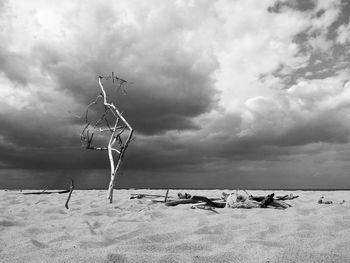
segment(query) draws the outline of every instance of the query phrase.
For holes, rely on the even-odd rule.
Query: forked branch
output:
[[[110,164],[110,181],[108,191],[108,198],[111,204],[113,200],[113,190],[115,181],[122,164],[122,160],[130,142],[131,142],[134,130],[116,106],[111,102],[107,102],[107,95],[104,87],[102,83],[103,79],[107,80],[110,79],[118,84],[118,89],[123,89],[124,93],[125,93],[124,85],[128,82],[127,81],[116,76],[115,76],[113,72],[111,76],[99,76],[98,81],[101,92],[96,98],[96,99],[87,106],[85,113],[85,122],[86,124],[83,129],[80,136],[82,144],[86,149],[99,150],[107,150]],[[88,120],[88,112],[90,108],[98,102],[99,98],[103,99],[105,111],[93,125]],[[107,146],[102,147],[93,145],[95,133],[104,134],[109,132],[110,134]],[[107,117],[108,113],[112,113],[114,120],[114,125],[111,125]],[[121,138],[126,136],[126,139]]]

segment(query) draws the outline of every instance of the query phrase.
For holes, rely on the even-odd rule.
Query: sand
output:
[[[160,203],[153,203],[145,199],[129,199],[131,193],[142,193],[165,194],[165,190],[116,190],[114,196],[115,200],[112,205],[107,202],[107,191],[97,190],[75,190],[72,195],[69,211],[64,206],[68,194],[34,195],[23,195],[18,191],[8,191],[0,190],[0,262],[216,262],[350,262],[350,191],[294,191],[293,195],[301,195],[298,199],[288,201],[293,207],[285,210],[267,209],[217,209],[218,213],[197,209],[191,209],[189,205],[180,205],[176,207],[167,207]],[[208,197],[220,197],[222,190],[185,190],[191,194],[204,195]],[[345,204],[320,205],[316,202],[322,194],[326,199],[338,202],[346,200]],[[273,191],[250,191],[253,195],[265,195]],[[274,191],[278,195],[290,194],[285,191]],[[171,190],[169,195],[176,196],[178,190]]]

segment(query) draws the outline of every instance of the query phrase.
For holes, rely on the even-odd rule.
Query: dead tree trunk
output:
[[[112,76],[105,77],[99,76],[98,81],[101,90],[101,94],[97,96],[94,102],[90,103],[87,108],[85,116],[86,124],[81,134],[81,140],[83,144],[87,149],[100,150],[107,150],[110,164],[110,181],[108,191],[108,198],[111,204],[113,201],[113,190],[118,173],[121,169],[122,161],[129,144],[132,139],[133,133],[134,130],[118,109],[113,103],[107,101],[107,95],[104,87],[102,83],[102,79],[112,79],[113,82],[117,81],[119,88],[124,86],[123,85],[128,82],[115,76],[112,71]],[[88,111],[91,105],[97,104],[98,98],[102,98],[105,109],[105,111],[95,124],[91,125],[88,121]],[[92,145],[93,137],[96,132],[100,133],[109,132],[111,133],[109,138],[107,147],[96,147]],[[106,116],[110,111],[115,119],[113,127],[110,126]],[[125,141],[123,141],[122,134],[128,132]],[[105,127],[97,129],[97,127],[103,123],[107,126]]]
[[[108,198],[112,204],[113,199],[113,192],[114,184],[117,174],[121,167],[123,157],[131,139],[133,134],[133,129],[117,108],[113,103],[108,103],[107,100],[105,91],[103,86],[101,82],[102,77],[100,75],[99,80],[99,84],[101,89],[105,107],[112,110],[112,112],[117,118],[113,130],[112,134],[109,141],[108,148],[108,153],[110,162],[111,170],[111,176],[108,191]],[[126,126],[129,131],[126,141],[122,144],[120,136],[121,134],[117,133],[119,120],[121,120]],[[115,150],[113,147],[117,140],[121,143],[119,151],[117,150],[118,153],[117,164],[115,165],[113,157],[113,150]],[[125,129],[121,130],[124,131]]]

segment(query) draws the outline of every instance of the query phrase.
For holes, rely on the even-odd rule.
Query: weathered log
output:
[[[273,196],[274,198],[274,193],[271,193],[273,194],[268,195],[261,201],[260,206],[264,208],[265,208],[269,205],[274,201]]]
[[[278,200],[291,200],[295,199],[299,197],[299,195],[295,196],[291,194],[290,195],[280,196],[276,196],[275,199]]]
[[[190,199],[177,199],[179,200],[174,200],[166,202],[165,205],[168,206],[175,206],[179,204],[193,204],[198,202],[198,201]]]
[[[145,197],[146,198],[152,198],[165,197],[164,195],[160,195],[146,194],[131,194],[130,200],[131,199],[140,199]]]
[[[208,205],[214,207],[221,208],[225,207],[226,202],[215,202],[206,197],[202,196],[193,196],[189,199],[180,199],[166,202],[165,205],[168,206],[175,206],[179,204],[192,204],[200,202],[204,202]]]
[[[48,194],[52,194],[56,193],[61,194],[70,192],[70,190],[64,190],[62,191],[50,191],[42,192],[44,191],[40,192],[35,192],[21,193],[24,195],[35,195]]]
[[[278,209],[285,209],[291,207],[291,205],[280,200],[273,200],[273,202],[268,205],[271,206],[272,206]]]
[[[191,198],[192,200],[196,200],[198,202],[206,202],[206,204],[211,206],[214,207],[221,208],[225,207],[226,203],[224,202],[215,202],[208,198],[203,196],[192,196]]]

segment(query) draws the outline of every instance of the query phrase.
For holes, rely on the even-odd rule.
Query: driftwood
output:
[[[291,206],[291,205],[283,201],[279,200],[273,200],[273,202],[269,205],[278,209],[285,209],[293,206]]]
[[[66,209],[69,209],[68,204],[72,193],[74,188],[74,182],[72,179],[71,182],[69,193],[67,200],[65,204]]]
[[[289,207],[291,207],[291,205],[283,201],[284,200],[291,200],[296,198],[299,196],[284,195],[286,196],[277,196],[277,198],[273,192],[272,194],[265,196],[254,196],[250,195],[248,196],[248,200],[252,200],[258,203],[261,208],[268,208],[285,209]]]
[[[245,192],[247,196],[238,195],[238,191],[237,190],[233,197],[229,194],[223,193],[223,198],[208,198],[204,196],[192,196],[186,193],[184,194],[178,193],[178,199],[166,202],[165,205],[168,206],[175,206],[181,204],[197,204],[193,206],[201,206],[215,208],[222,208],[226,207],[237,208],[268,208],[285,209],[292,206],[282,200],[289,200],[299,197],[290,195],[282,196],[275,197],[275,194],[273,193],[266,196],[255,196],[249,195],[246,190]],[[228,200],[230,197],[230,203]]]
[[[198,201],[190,199],[179,199],[177,200],[169,201],[164,204],[167,206],[177,206],[179,204],[194,204],[198,202]]]
[[[275,199],[280,200],[291,200],[295,199],[299,197],[299,195],[295,196],[293,194],[289,194],[291,195],[279,196],[275,197]]]
[[[39,192],[35,192],[21,193],[24,195],[34,195],[49,194],[59,193],[58,194],[68,193],[71,191],[69,190],[65,190],[61,191],[48,191],[42,192],[44,191]]]
[[[135,199],[150,198],[157,198],[164,197],[164,198],[167,196],[161,195],[145,194],[131,194],[130,200],[131,199]]]
[[[169,191],[169,188],[166,193],[166,195],[164,201],[165,202],[167,202],[168,195]]]
[[[207,210],[211,211],[215,213],[219,213],[215,210],[216,209],[210,206],[199,204],[201,205],[192,205],[191,208],[194,209],[200,209]]]
[[[125,93],[124,86],[128,81],[115,76],[113,72],[111,76],[98,76],[98,82],[100,87],[101,93],[97,96],[95,100],[88,105],[85,112],[85,126],[82,131],[80,136],[82,144],[86,149],[95,150],[107,150],[110,164],[110,181],[108,189],[108,198],[111,204],[113,200],[113,191],[116,178],[121,168],[123,158],[130,142],[132,141],[133,132],[134,130],[119,110],[114,104],[107,101],[107,95],[102,83],[102,79],[110,79],[118,84],[120,90],[122,87]],[[105,110],[105,111],[97,121],[92,125],[88,120],[88,112],[90,107],[96,104],[100,97],[102,98]],[[93,138],[96,133],[101,134],[102,133],[110,133],[109,141],[107,147],[98,147],[93,145]],[[111,113],[114,118],[114,125],[111,125],[107,119],[107,114]],[[128,132],[126,139],[122,138],[123,132]]]
[[[237,190],[235,194],[228,194],[224,192],[222,193],[223,197],[219,198],[210,198],[203,196],[193,196],[187,193],[183,194],[178,192],[178,198],[170,200],[168,198],[168,194],[169,190],[167,190],[166,195],[140,194],[131,194],[130,199],[139,198],[151,198],[153,202],[158,202],[165,203],[166,206],[176,206],[182,204],[190,204],[191,208],[195,208],[207,210],[211,210],[217,213],[213,208],[222,208],[226,207],[233,208],[243,208],[247,209],[252,208],[266,208],[285,209],[291,207],[291,205],[283,201],[286,200],[291,200],[299,197],[300,196],[287,195],[281,196],[277,196],[273,193],[266,196],[255,196],[251,195],[246,191],[244,191],[246,195],[239,195]],[[156,198],[160,198],[165,196],[165,200],[153,200]]]
[[[68,204],[71,197],[71,195],[73,191],[74,187],[74,183],[73,179],[71,179],[71,183],[70,188],[69,190],[55,191],[46,191],[47,187],[43,190],[40,192],[35,192],[21,193],[24,195],[39,195],[56,194],[60,194],[69,193],[67,200],[65,204],[66,209],[69,209]]]
[[[274,199],[273,200],[274,194],[273,192],[272,194],[268,195],[260,202],[260,206],[264,208],[265,208],[273,203]],[[252,198],[253,200],[255,199],[253,198]]]
[[[131,199],[141,199],[145,198],[150,199],[152,200],[149,200],[155,203],[165,203],[171,198],[173,197],[169,196],[169,189],[168,189],[165,195],[146,194],[131,194],[130,200]],[[161,199],[159,198],[165,198],[163,199],[159,200]]]
[[[222,208],[225,207],[226,202],[216,202],[206,197],[202,196],[192,196],[188,199],[180,199],[166,202],[165,205],[168,206],[175,206],[179,204],[194,204],[199,202],[203,202],[212,207]]]

